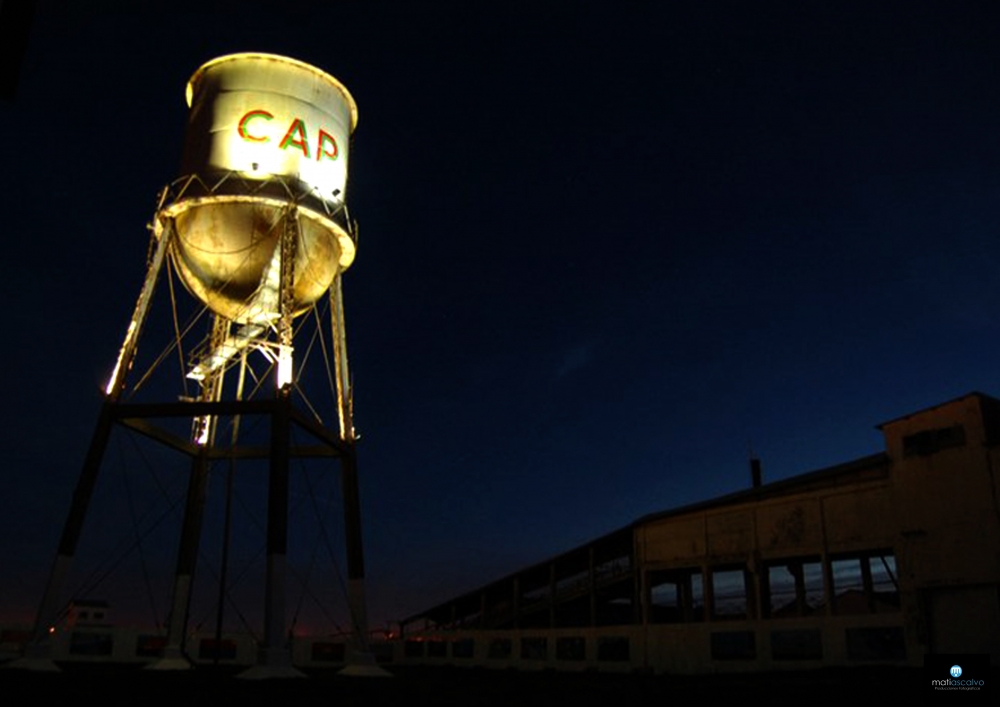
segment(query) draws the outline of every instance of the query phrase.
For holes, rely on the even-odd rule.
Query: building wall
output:
[[[889,475],[880,480],[845,487],[840,486],[650,522],[636,528],[637,556],[643,571],[644,626],[648,636],[648,667],[658,672],[702,672],[797,668],[875,662],[906,663],[907,650],[903,614],[897,603],[901,594],[883,589],[886,601],[853,600],[850,582],[833,576],[864,562],[880,562],[883,555],[895,569],[894,541],[897,536]],[[672,581],[690,570],[700,579],[689,602],[701,606],[685,612]],[[811,575],[798,593],[789,568],[802,564]],[[670,589],[665,606],[657,606],[655,593],[658,586]],[[838,603],[833,595],[839,587],[842,600]]]
[[[993,664],[1000,662],[1000,487],[997,482],[997,471],[1000,467],[996,401],[982,396],[968,396],[960,400],[883,425],[888,453],[892,461],[894,499],[899,509],[899,543],[903,580],[909,591],[908,624],[920,648],[933,653],[989,653]]]
[[[605,636],[627,641],[628,668],[662,672],[701,673],[882,664],[920,666],[926,652],[989,653],[993,664],[1000,664],[1000,483],[1000,402],[977,394],[882,424],[886,453],[639,521],[632,527],[634,577],[614,601],[634,604],[633,619],[619,625],[566,628],[543,624],[496,633],[434,618],[445,615],[440,606],[427,614],[432,625],[416,638],[434,642],[464,631],[464,663],[489,666],[526,665],[513,648],[504,660],[490,656],[489,645],[502,641],[584,639],[590,667],[609,668],[597,655],[597,643]],[[550,655],[547,667],[568,668],[565,663]],[[553,615],[559,614],[555,589],[549,594]],[[418,660],[447,661],[438,645],[435,656]],[[550,561],[554,577],[560,560]]]
[[[691,671],[716,669],[718,663],[708,642],[733,641],[726,660],[734,667],[772,668],[789,660],[826,665],[872,660],[920,665],[926,652],[988,652],[994,664],[1000,662],[1000,505],[995,469],[1000,469],[1000,458],[989,427],[988,401],[975,395],[883,425],[888,459],[885,476],[761,500],[650,521],[636,529],[636,551],[643,574],[644,622],[650,630],[650,661],[655,669]],[[669,579],[671,570],[693,569],[700,575],[701,610],[665,627],[657,624],[653,590],[658,577]],[[778,612],[768,599],[786,561],[801,561],[813,568],[812,605],[794,615]],[[742,596],[746,611],[719,612],[713,577],[736,568],[746,571]],[[857,569],[864,575],[873,575],[856,587],[846,576]],[[775,654],[794,656],[796,640],[809,657],[774,658]],[[886,585],[886,576],[899,582],[896,593]],[[735,657],[741,639],[745,648],[742,657]],[[823,574],[817,590],[815,576]]]

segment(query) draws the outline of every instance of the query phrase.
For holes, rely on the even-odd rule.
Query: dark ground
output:
[[[467,668],[389,667],[394,677],[343,677],[331,671],[310,672],[306,679],[245,680],[236,677],[234,672],[203,668],[181,673],[156,673],[132,667],[92,666],[66,665],[62,673],[37,673],[18,670],[0,670],[0,704],[30,704],[45,705],[83,703],[142,706],[173,705],[178,707],[280,705],[339,707],[394,705],[416,705],[489,707],[543,705],[557,707],[717,704],[739,699],[743,705],[760,701],[766,705],[839,704],[866,704],[922,705],[924,677],[920,669],[888,668],[864,669],[830,669],[792,673],[690,677],[635,674],[532,672]]]

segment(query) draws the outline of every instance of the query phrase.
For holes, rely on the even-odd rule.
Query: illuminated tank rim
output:
[[[188,108],[192,106],[196,84],[207,71],[223,63],[246,60],[263,60],[286,64],[308,72],[328,84],[340,92],[349,106],[351,114],[351,133],[355,130],[358,120],[358,109],[356,103],[347,88],[336,78],[312,65],[302,61],[276,54],[253,52],[241,52],[218,57],[207,62],[197,69],[188,81],[186,89],[186,101]]]
[[[164,206],[159,212],[161,217],[175,219],[184,212],[206,206],[213,207],[223,204],[243,204],[255,206],[266,206],[278,211],[287,208],[289,201],[269,197],[238,195],[214,195],[201,197],[190,197]],[[297,209],[299,215],[315,222],[336,237],[340,248],[339,267],[341,271],[348,269],[356,257],[356,245],[350,233],[343,227],[325,215],[313,209],[299,205]]]

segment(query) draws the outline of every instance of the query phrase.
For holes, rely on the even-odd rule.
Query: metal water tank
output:
[[[187,85],[189,116],[180,178],[172,184],[160,213],[173,220],[175,235],[170,256],[188,290],[215,312],[238,323],[263,323],[277,316],[275,297],[265,296],[290,204],[295,206],[298,238],[295,248],[294,305],[296,315],[306,310],[327,291],[337,273],[349,267],[355,256],[354,234],[346,208],[350,140],[358,118],[357,107],[349,92],[337,79],[310,65],[287,57],[258,53],[241,53],[219,57],[198,68]]]

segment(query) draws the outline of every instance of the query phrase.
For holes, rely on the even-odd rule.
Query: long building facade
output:
[[[372,649],[379,663],[690,674],[880,665],[921,667],[925,654],[988,654],[994,667],[1000,660],[1000,401],[977,392],[879,425],[885,439],[885,451],[839,465],[751,488],[712,500],[643,517],[627,526],[402,620],[400,635],[373,640]],[[151,662],[162,656],[165,635],[115,627],[107,621],[106,607],[80,606],[78,618],[52,635],[54,657],[69,661]],[[190,636],[189,653],[194,661],[252,666],[259,647],[250,635]],[[344,638],[299,636],[292,641],[292,662],[303,667],[335,667],[346,662]],[[25,628],[0,626],[0,662],[20,654],[30,634]]]
[[[881,424],[886,450],[848,463],[749,489],[702,503],[647,516],[622,529],[431,608],[403,621],[403,662],[531,668],[632,670],[691,674],[880,664],[919,666],[927,653],[988,653],[994,666],[1000,659],[1000,401],[976,392],[958,399]]]

